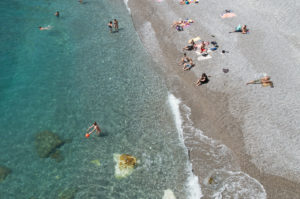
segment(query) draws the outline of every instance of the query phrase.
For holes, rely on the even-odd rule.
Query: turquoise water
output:
[[[0,163],[12,169],[12,173],[0,185],[0,198],[56,198],[62,190],[74,187],[78,189],[76,198],[162,198],[164,189],[172,189],[177,198],[187,198],[185,183],[188,175],[186,166],[187,160],[186,154],[178,136],[171,112],[167,102],[167,90],[159,75],[152,69],[154,64],[143,48],[134,29],[131,19],[123,2],[118,0],[106,1],[90,0],[81,5],[77,1],[39,0],[31,1],[11,0],[0,3],[1,19],[1,33],[0,104],[1,115],[0,122],[0,146],[1,150]],[[59,163],[52,159],[40,159],[35,151],[34,138],[35,134],[45,130],[50,130],[65,139],[72,139],[72,142],[64,145],[60,149],[64,157],[63,161]],[[130,176],[124,179],[115,179],[113,153],[126,153],[136,156],[139,161],[138,166]],[[88,139],[84,138],[85,131],[94,120],[99,123],[103,133],[100,137],[93,135]],[[110,34],[106,24],[113,18],[119,19],[120,33]],[[38,26],[53,26],[50,31],[39,31]],[[100,160],[100,167],[89,162],[96,159]],[[58,19],[53,15],[58,9],[61,15]]]

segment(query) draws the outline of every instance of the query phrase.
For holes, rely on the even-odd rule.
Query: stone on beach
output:
[[[12,172],[11,169],[8,168],[4,166],[0,166],[0,182],[3,182],[8,175]]]
[[[59,154],[59,152],[56,152],[56,149],[64,144],[64,141],[60,139],[58,135],[49,131],[42,131],[44,132],[37,133],[35,139],[35,144],[37,152],[40,158],[48,158],[51,154],[53,158],[58,158]]]

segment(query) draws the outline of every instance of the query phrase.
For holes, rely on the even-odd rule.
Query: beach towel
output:
[[[200,56],[196,59],[199,61],[210,59],[213,57],[208,54],[205,56]]]
[[[236,14],[229,12],[231,13],[226,13],[221,16],[221,18],[224,18],[222,19],[227,18],[231,18],[236,16]]]
[[[198,35],[198,37],[193,38],[188,41],[188,43],[191,43],[193,39],[194,42],[201,40],[201,39]]]

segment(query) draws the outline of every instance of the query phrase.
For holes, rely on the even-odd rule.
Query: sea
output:
[[[161,198],[173,195],[179,198],[201,197],[201,190],[196,177],[192,173],[186,149],[176,127],[171,99],[162,77],[153,69],[155,64],[144,48],[134,28],[131,17],[123,1],[113,0],[109,1],[85,0],[81,3],[77,1],[39,0],[29,1],[11,0],[1,2],[1,28],[0,109],[1,113],[0,124],[0,165],[10,168],[12,172],[0,185],[0,199],[60,198],[65,191],[75,190],[74,198],[102,198],[130,199],[137,198]],[[60,163],[50,158],[39,158],[35,145],[36,133],[50,131],[56,133],[61,139],[68,140],[60,149],[63,159]],[[115,177],[115,169],[114,154],[129,154],[137,158],[137,165],[130,176],[120,179]],[[87,139],[85,135],[87,129],[96,120],[102,131],[99,137],[94,133]],[[107,24],[114,19],[119,19],[119,32],[110,33]],[[60,14],[59,18],[54,15],[57,10]],[[40,31],[39,26],[49,29]],[[196,191],[190,187],[196,187]]]
[[[134,27],[127,1],[115,0],[108,1],[96,0],[71,1],[45,0],[24,1],[18,0],[0,1],[1,22],[0,37],[1,41],[0,56],[0,166],[8,167],[12,171],[0,185],[0,199],[62,199],[67,192],[72,199],[175,199],[224,198],[266,198],[265,190],[259,182],[239,170],[238,166],[231,162],[232,152],[225,146],[205,136],[201,130],[195,128],[190,118],[191,110],[168,90],[162,74],[142,43]],[[51,131],[67,142],[59,148],[63,159],[60,163],[50,158],[39,158],[36,148],[36,134],[45,131]],[[119,154],[128,154],[137,158],[137,164],[131,175],[123,178],[116,177],[114,157]],[[194,143],[200,150],[198,168],[208,175],[198,177],[193,174],[192,163],[188,156],[191,151],[184,145],[188,142]],[[84,137],[88,128],[95,121],[99,124],[102,131],[100,136],[93,134],[88,138]],[[119,31],[110,33],[107,24],[114,19],[119,20]],[[59,18],[54,15],[57,10],[60,14]],[[39,27],[45,27],[49,30],[40,30]]]

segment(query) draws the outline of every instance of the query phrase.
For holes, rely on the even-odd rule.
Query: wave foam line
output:
[[[183,121],[180,112],[179,104],[180,106],[181,101],[172,94],[170,92],[168,95],[168,102],[170,106],[174,117],[175,123],[178,133],[180,140],[184,147],[183,128]],[[189,176],[186,183],[189,190],[189,199],[198,199],[202,197],[203,196],[200,185],[198,179],[198,177],[193,174],[192,171],[192,165],[189,161],[188,167],[189,171]]]
[[[128,5],[128,0],[124,0],[124,2],[128,11],[129,11],[129,14],[131,14],[131,10]]]

